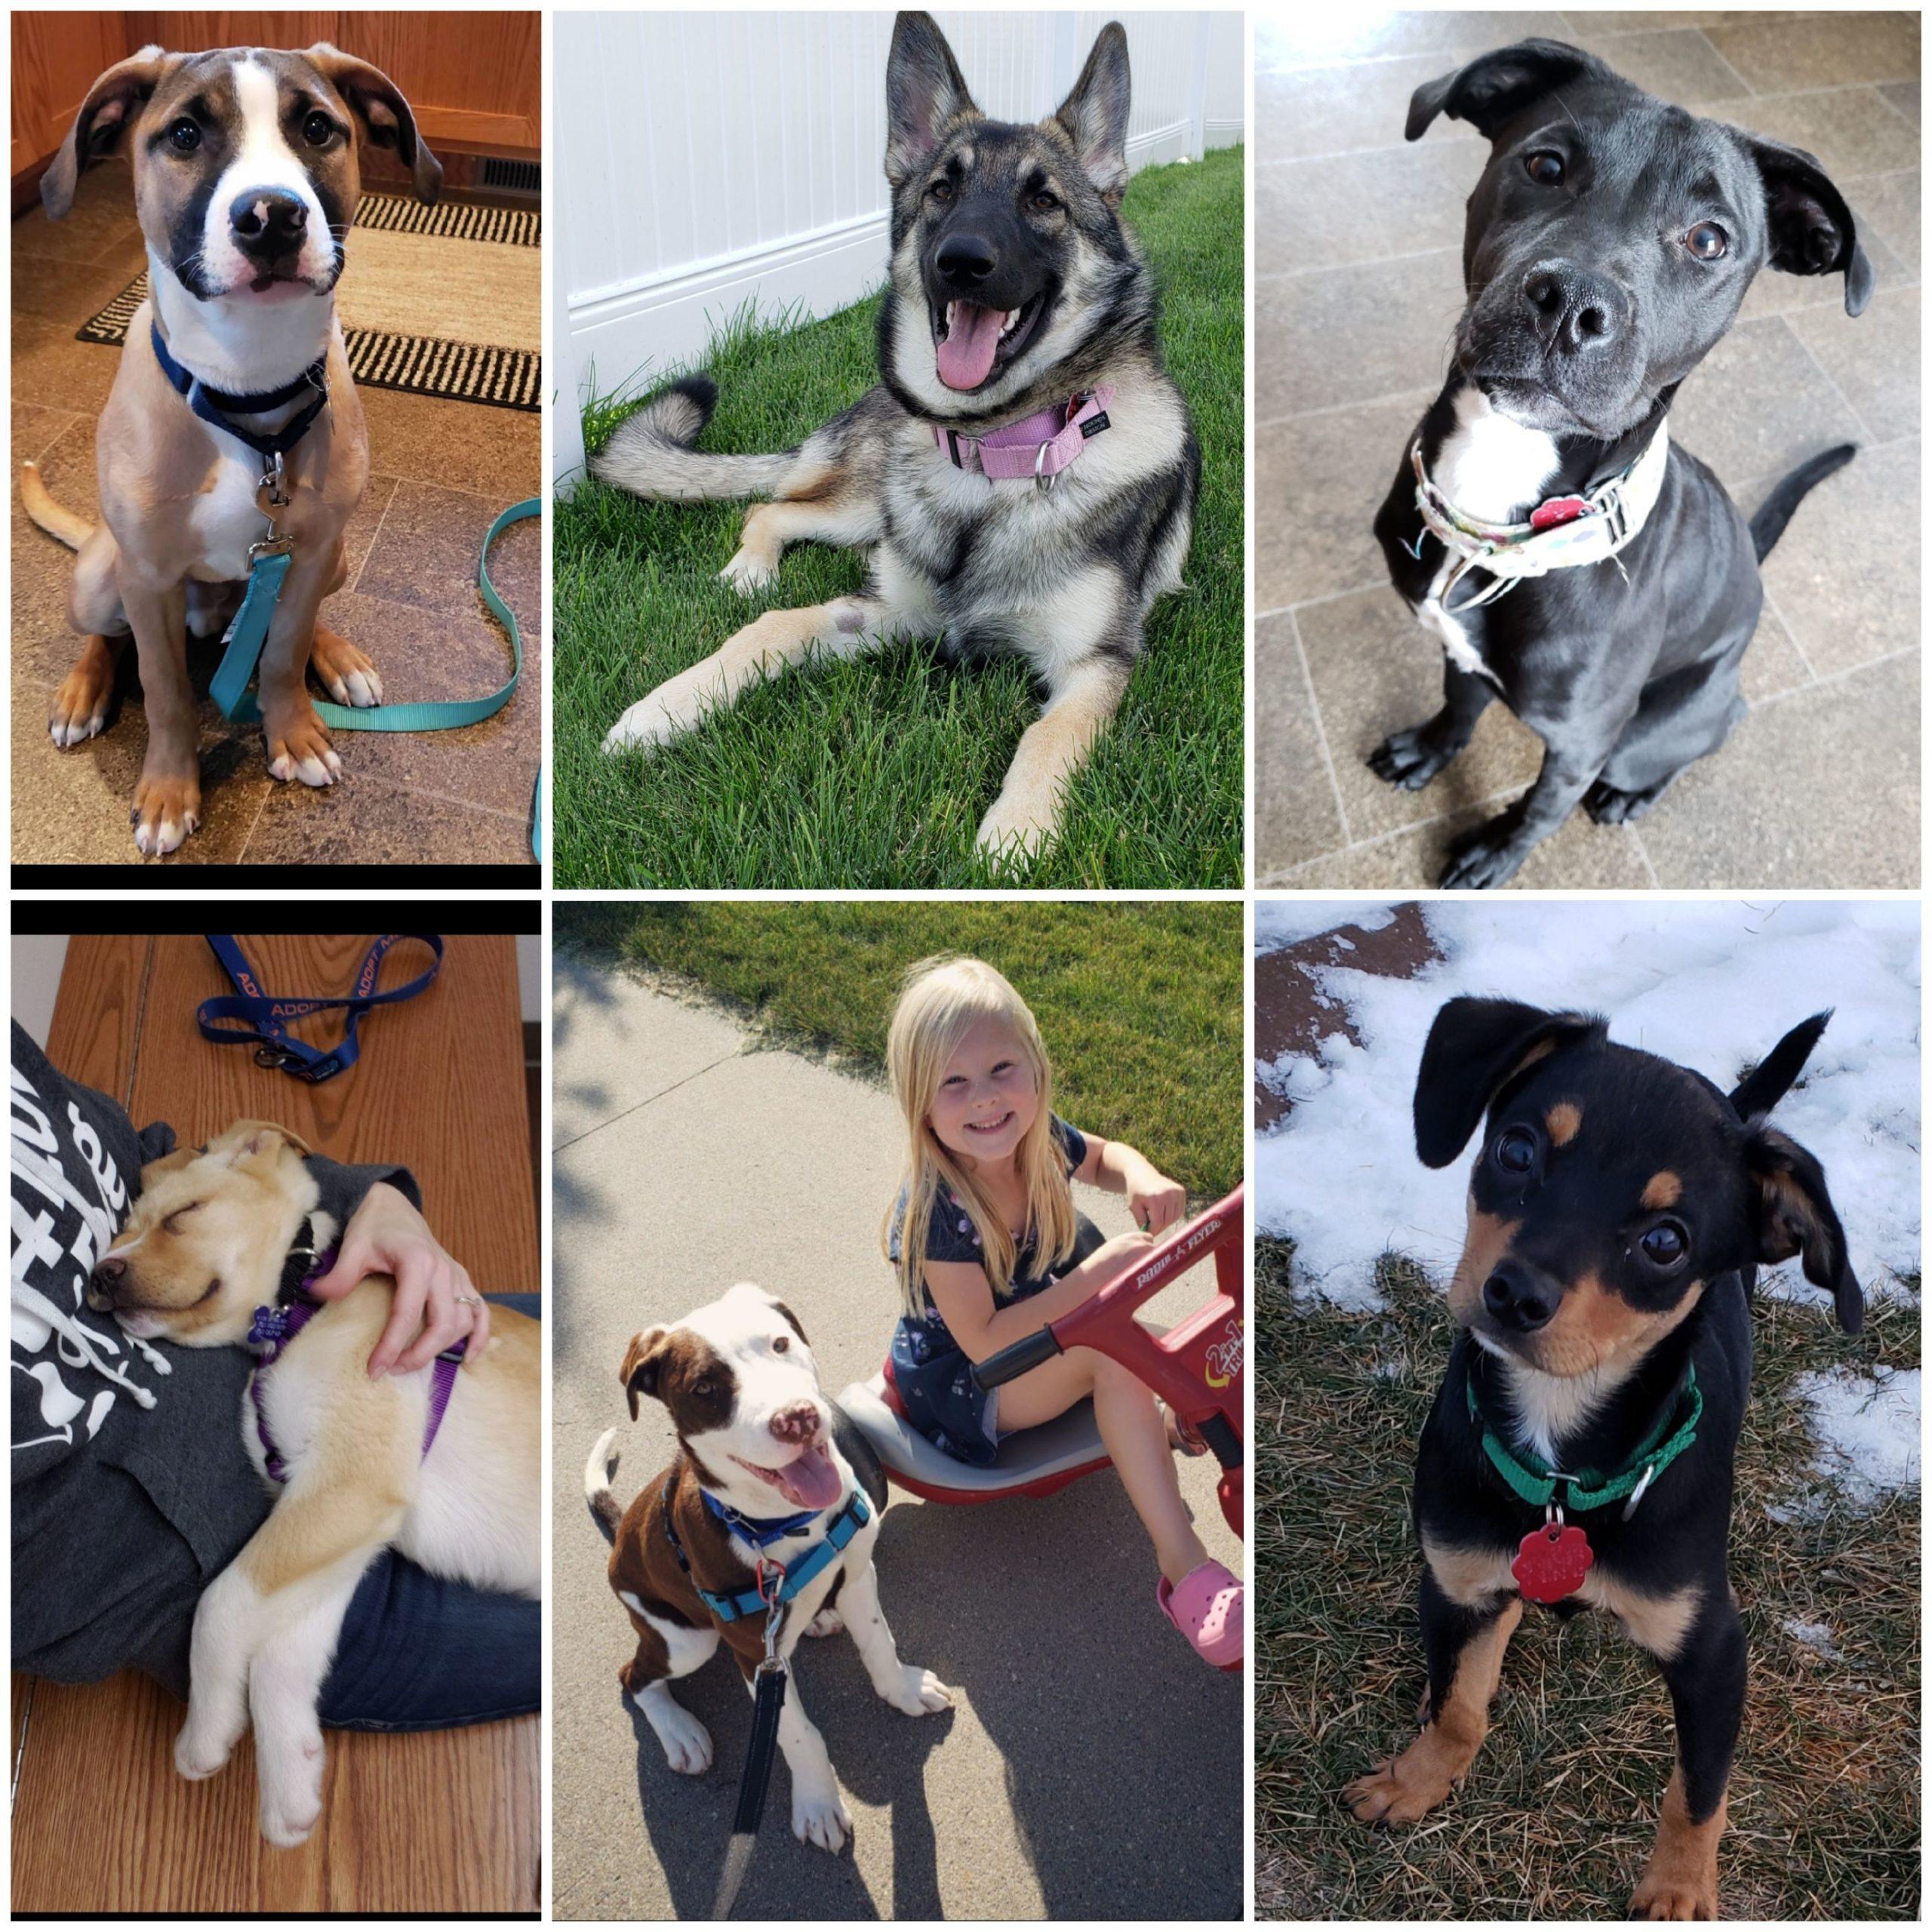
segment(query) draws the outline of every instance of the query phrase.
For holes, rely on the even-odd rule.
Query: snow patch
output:
[[[1812,1469],[1855,1501],[1866,1504],[1920,1481],[1920,1371],[1879,1368],[1868,1376],[1845,1368],[1801,1376],[1793,1385],[1793,1395],[1810,1407],[1811,1426],[1821,1445]]]
[[[1830,1626],[1792,1617],[1784,1619],[1783,1627],[1796,1643],[1826,1660],[1838,1661],[1841,1654],[1832,1641]]]

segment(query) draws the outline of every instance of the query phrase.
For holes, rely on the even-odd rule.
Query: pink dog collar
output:
[[[1058,405],[978,438],[935,424],[931,426],[935,445],[956,468],[980,472],[992,481],[1032,479],[1044,491],[1059,474],[1077,460],[1089,441],[1112,426],[1106,412],[1115,392],[1105,385],[1092,392],[1076,395],[1063,409]]]

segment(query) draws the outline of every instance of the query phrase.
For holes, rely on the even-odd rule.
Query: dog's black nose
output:
[[[1506,1260],[1498,1263],[1483,1286],[1484,1309],[1498,1324],[1525,1332],[1542,1327],[1552,1318],[1560,1300],[1560,1290],[1537,1272],[1515,1260]]]
[[[248,189],[235,198],[230,207],[231,227],[237,247],[253,260],[272,260],[300,247],[305,235],[308,211],[306,202],[292,191],[275,186]]]
[[[940,275],[956,286],[978,285],[994,274],[999,265],[997,252],[989,240],[977,234],[967,232],[950,235],[943,241],[934,260]]]
[[[97,1309],[104,1309],[112,1306],[115,1293],[126,1272],[127,1263],[119,1258],[111,1254],[103,1256],[93,1269],[88,1301]]]
[[[1540,263],[1525,275],[1522,286],[1539,336],[1546,345],[1568,354],[1586,353],[1611,346],[1624,331],[1627,310],[1623,293],[1613,281],[1565,260]]]

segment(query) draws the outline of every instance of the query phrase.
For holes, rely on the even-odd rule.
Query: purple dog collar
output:
[[[935,445],[954,466],[964,471],[977,471],[992,481],[1033,479],[1042,490],[1051,488],[1052,479],[1078,460],[1089,441],[1112,426],[1106,412],[1115,391],[1105,386],[1076,396],[1063,408],[1057,405],[980,438],[970,437],[937,424],[931,426]]]
[[[287,1484],[289,1471],[272,1439],[266,1418],[263,1387],[266,1376],[294,1340],[321,1309],[308,1293],[313,1282],[325,1275],[334,1263],[338,1250],[334,1244],[313,1258],[286,1301],[257,1307],[246,1340],[260,1357],[248,1386],[266,1474],[277,1486]],[[421,1454],[426,1459],[440,1429],[467,1346],[466,1337],[438,1355],[433,1364],[427,1419]]]

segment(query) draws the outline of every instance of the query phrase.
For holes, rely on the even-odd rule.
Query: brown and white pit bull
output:
[[[360,192],[355,139],[396,149],[426,204],[435,201],[443,171],[419,137],[408,101],[380,71],[322,42],[301,53],[235,47],[200,54],[168,54],[150,45],[97,79],[41,184],[50,217],[59,219],[71,206],[85,167],[125,144],[148,253],[149,299],[137,311],[96,438],[102,521],[94,526],[49,497],[35,468],[26,466],[22,497],[34,521],[78,551],[69,592],[69,621],[87,641],[54,696],[49,731],[57,747],[78,744],[102,730],[118,657],[130,632],[136,643],[149,733],[145,758],[131,815],[142,854],[174,851],[201,821],[195,703],[186,669],[186,633],[218,635],[238,605],[250,570],[250,546],[268,534],[257,500],[269,459],[239,437],[204,420],[168,375],[151,342],[154,333],[219,412],[257,436],[272,439],[315,401],[304,373],[321,364],[328,399],[311,425],[285,456],[288,507],[279,512],[279,533],[294,540],[291,561],[260,662],[258,694],[272,777],[331,784],[341,765],[304,685],[311,663],[323,686],[341,703],[380,703],[382,686],[374,666],[355,647],[315,623],[321,601],[346,581],[343,535],[369,472],[365,423],[346,360],[334,296]],[[299,392],[270,408],[221,412],[222,400]]]
[[[777,1647],[789,1659],[800,1637],[849,1630],[878,1694],[897,1709],[915,1716],[948,1709],[953,1694],[930,1672],[902,1663],[881,1610],[872,1553],[887,1497],[884,1473],[863,1437],[822,1392],[812,1353],[795,1318],[782,1301],[743,1283],[673,1326],[648,1327],[632,1338],[620,1373],[635,1420],[640,1394],[663,1403],[678,1435],[678,1455],[623,1509],[613,1493],[614,1428],[599,1438],[586,1466],[586,1494],[594,1520],[612,1544],[608,1578],[638,1636],[635,1656],[619,1670],[620,1683],[661,1741],[672,1770],[697,1776],[709,1770],[713,1749],[705,1726],[674,1700],[669,1684],[709,1661],[723,1639],[749,1685],[764,1648],[764,1613],[726,1618],[699,1593],[726,1598],[756,1589],[755,1562],[783,1567],[797,1562],[860,1512],[865,1521],[786,1606]],[[794,1675],[780,1713],[777,1737],[792,1779],[792,1830],[798,1838],[836,1853],[852,1828],[821,1735],[803,1712]]]

